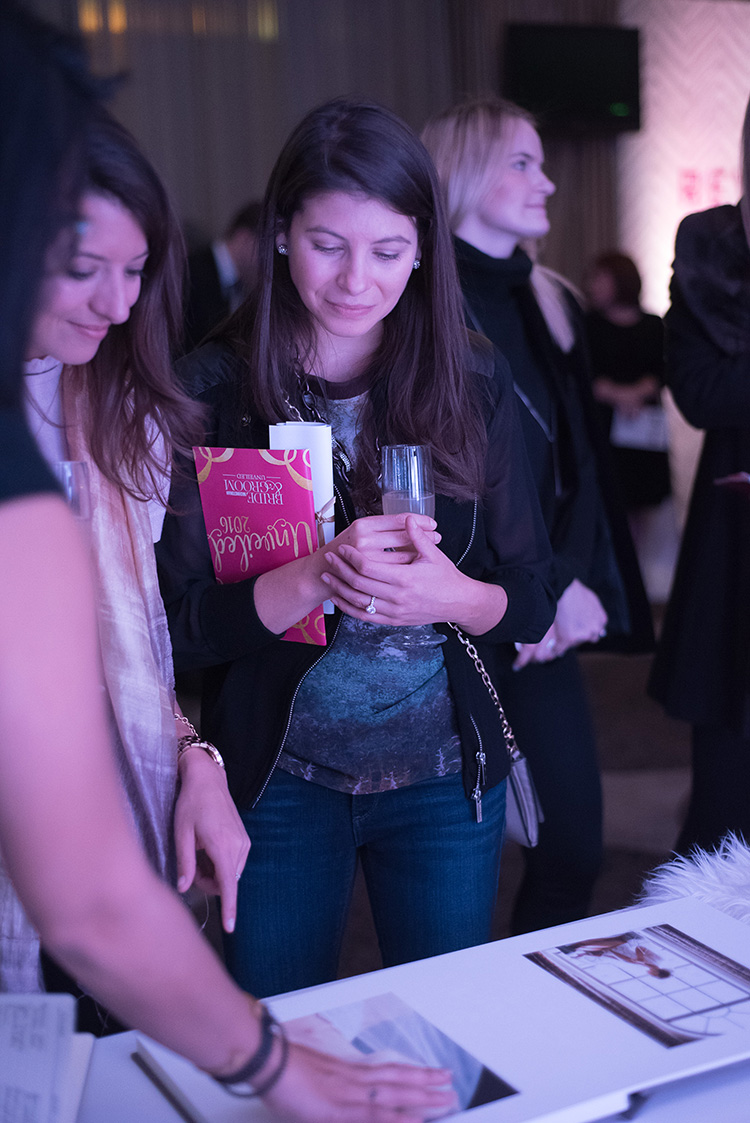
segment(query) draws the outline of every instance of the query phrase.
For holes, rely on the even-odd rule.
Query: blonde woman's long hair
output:
[[[511,102],[495,97],[485,97],[465,101],[431,118],[423,128],[422,139],[435,163],[445,196],[451,227],[455,232],[469,213],[479,206],[489,187],[489,173],[497,155],[512,146],[517,122],[524,121],[536,129],[536,123],[532,114]],[[573,292],[569,283],[557,273],[542,266],[536,261],[537,247],[535,240],[524,240],[519,243],[532,260],[533,266],[530,281],[535,297],[553,338],[564,352],[569,352],[576,340],[570,314],[568,294]]]

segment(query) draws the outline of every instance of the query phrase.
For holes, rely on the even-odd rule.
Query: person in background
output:
[[[187,352],[193,349],[223,320],[235,310],[252,289],[257,276],[257,234],[261,205],[260,201],[252,201],[241,208],[231,220],[223,237],[190,253],[188,257],[188,285],[185,302],[183,338],[183,350]]]
[[[750,842],[750,601],[750,506],[742,480],[737,491],[716,481],[750,469],[750,107],[744,117],[742,136],[743,195],[738,206],[725,205],[685,217],[677,230],[669,310],[666,315],[666,380],[677,406],[691,425],[706,431],[673,584],[648,689],[670,715],[692,725],[692,785],[689,807],[675,848],[683,855],[695,846],[712,850],[730,830]]]
[[[223,925],[229,930],[234,924],[237,881],[248,850],[248,839],[229,796],[220,754],[201,740],[176,706],[168,629],[158,588],[153,545],[160,535],[166,506],[173,448],[188,449],[201,434],[200,411],[178,388],[170,366],[170,344],[180,323],[181,236],[164,187],[128,132],[104,112],[96,114],[85,130],[83,143],[84,181],[75,246],[67,238],[52,247],[27,350],[25,401],[27,422],[48,463],[74,461],[86,463],[91,511],[89,533],[99,624],[101,658],[111,730],[121,777],[141,840],[156,871],[185,891],[193,884],[221,897]],[[29,931],[29,972],[21,989],[33,989],[36,935]],[[45,961],[46,984],[51,990],[70,985]],[[13,955],[19,955],[21,918],[13,916]],[[94,1015],[84,1028],[95,1031],[99,1021]]]
[[[416,135],[396,116],[376,104],[338,99],[312,111],[290,135],[270,177],[259,238],[260,285],[219,336],[182,361],[180,373],[210,409],[209,445],[267,448],[269,423],[295,418],[327,419],[335,437],[336,537],[325,549],[234,585],[216,583],[195,480],[184,489],[176,478],[172,503],[185,517],[167,516],[157,555],[178,668],[207,667],[202,730],[223,747],[232,791],[254,844],[240,886],[237,927],[225,940],[229,966],[237,979],[263,996],[333,979],[358,859],[362,860],[384,964],[393,965],[489,940],[497,885],[509,762],[494,701],[450,620],[488,660],[496,644],[539,640],[551,622],[552,602],[546,579],[549,550],[525,456],[506,365],[464,328],[451,241],[434,168]],[[436,472],[436,519],[422,514],[383,515],[379,493],[380,447],[400,443],[430,445]],[[283,632],[330,597],[326,648],[282,641]],[[434,642],[404,651],[411,627],[424,625]]]
[[[585,323],[593,376],[593,393],[601,408],[602,419],[609,438],[613,462],[629,517],[630,528],[637,548],[643,541],[650,512],[670,495],[670,480],[666,418],[659,398],[664,375],[664,327],[660,317],[644,312],[640,305],[641,278],[635,262],[623,253],[612,251],[598,256],[590,269],[586,284],[589,307]]]
[[[581,312],[565,281],[535,263],[535,244],[549,229],[546,205],[555,188],[544,172],[542,145],[531,114],[510,103],[491,98],[467,101],[430,119],[422,134],[442,182],[453,232],[467,323],[485,334],[509,360],[525,443],[554,555],[553,588],[558,602],[554,621],[542,639],[498,658],[496,686],[521,750],[528,758],[544,813],[537,848],[524,850],[525,872],[512,912],[512,930],[517,933],[570,921],[586,915],[602,856],[601,789],[592,721],[576,652],[580,644],[598,644],[605,635],[642,647],[652,642],[650,616],[625,520],[608,487],[606,458],[582,345]]]
[[[155,875],[138,843],[122,794],[111,749],[100,681],[94,603],[86,550],[80,533],[26,425],[22,405],[22,372],[46,253],[56,234],[67,228],[74,247],[78,189],[82,186],[81,144],[93,94],[79,46],[2,0],[0,7],[0,295],[5,313],[0,321],[0,759],[0,850],[24,908],[51,953],[119,1018],[178,1051],[213,1075],[251,1079],[269,1107],[287,1121],[393,1123],[409,1111],[419,1120],[452,1102],[452,1093],[439,1087],[449,1079],[449,1073],[397,1065],[353,1065],[284,1041],[283,1033],[261,1006],[233,984],[177,896]]]

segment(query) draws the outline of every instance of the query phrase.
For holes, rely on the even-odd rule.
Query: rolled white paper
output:
[[[331,516],[330,521],[322,522],[323,542],[328,544],[335,536],[335,526],[333,521],[334,505],[332,443],[331,427],[321,422],[292,421],[269,425],[269,448],[273,450],[302,449],[310,449],[313,492],[313,498],[316,515],[320,515],[325,508],[325,516]],[[326,601],[323,609],[328,613],[334,612],[332,602]]]

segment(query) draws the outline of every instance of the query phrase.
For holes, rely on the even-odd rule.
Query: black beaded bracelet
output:
[[[286,1068],[289,1054],[289,1042],[283,1027],[275,1023],[279,1039],[281,1043],[281,1055],[278,1066],[262,1085],[254,1085],[252,1089],[242,1090],[236,1086],[225,1086],[225,1089],[235,1096],[245,1098],[262,1097],[272,1089],[282,1076]]]
[[[289,1047],[288,1040],[282,1026],[276,1021],[266,1007],[262,1007],[261,1025],[261,1040],[258,1048],[242,1068],[228,1075],[214,1075],[214,1079],[224,1087],[226,1091],[235,1096],[250,1098],[263,1095],[273,1087],[283,1074],[287,1064]],[[282,1049],[279,1064],[270,1076],[258,1087],[252,1087],[251,1082],[254,1076],[261,1071],[270,1057],[274,1042],[277,1037],[281,1040]]]
[[[277,1024],[271,1013],[266,1007],[262,1005],[262,1014],[260,1024],[261,1037],[258,1049],[240,1069],[230,1074],[224,1075],[218,1075],[214,1077],[220,1084],[231,1084],[249,1082],[264,1066],[270,1055],[274,1040],[274,1034],[273,1029]]]

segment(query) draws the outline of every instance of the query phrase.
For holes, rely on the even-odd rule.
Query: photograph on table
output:
[[[526,957],[663,1045],[669,1047],[741,1030],[750,1030],[750,969],[667,924],[661,924],[638,931],[627,931],[618,935],[586,939],[547,950],[528,953]]]
[[[428,1118],[441,1118],[517,1094],[516,1090],[396,995],[387,993],[358,1001],[332,1010],[300,1017],[284,1023],[290,1040],[352,1060],[362,1060],[364,1055],[373,1063],[420,1063],[450,1070],[457,1103],[452,1107]]]

